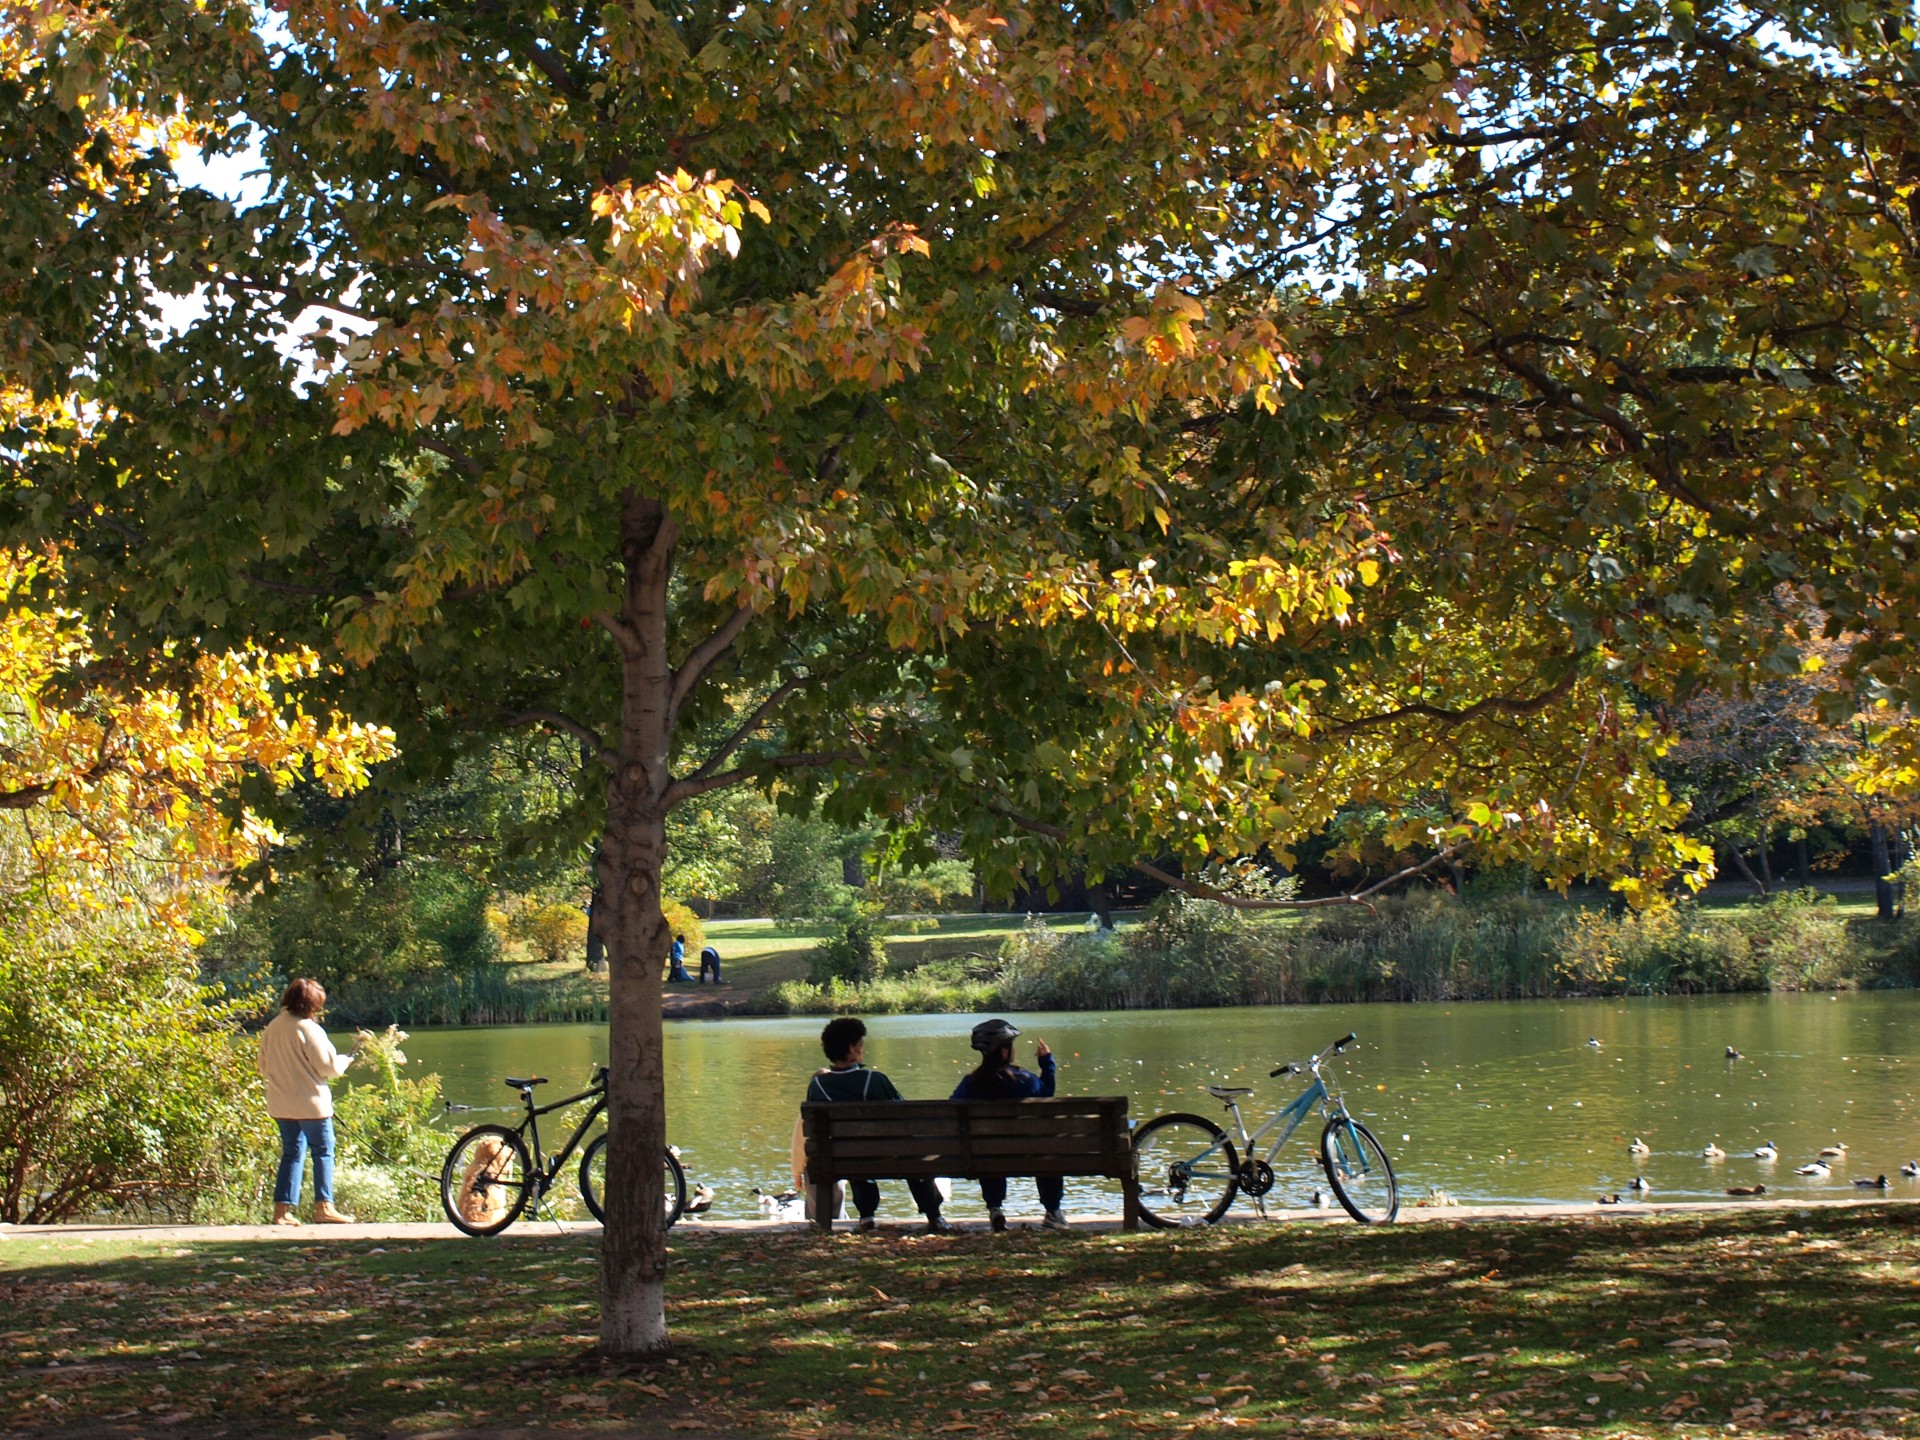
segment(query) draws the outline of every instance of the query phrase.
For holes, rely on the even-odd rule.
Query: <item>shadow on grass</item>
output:
[[[598,1251],[588,1239],[525,1234],[499,1241],[204,1245],[83,1261],[40,1251],[0,1273],[9,1369],[0,1376],[0,1429],[29,1433],[92,1428],[127,1434],[422,1434],[531,1425],[668,1434],[696,1426],[744,1436],[906,1433],[1176,1434],[1256,1423],[1286,1432],[1364,1436],[1618,1434],[1916,1434],[1914,1356],[1920,1341],[1920,1232],[1911,1206],[1812,1211],[1769,1208],[1708,1217],[1433,1223],[1375,1231],[1328,1223],[1142,1235],[918,1237],[723,1232],[675,1237],[670,1310],[681,1350],[673,1363],[640,1368],[605,1362],[594,1352]],[[0,1264],[23,1258],[24,1239],[0,1252]]]

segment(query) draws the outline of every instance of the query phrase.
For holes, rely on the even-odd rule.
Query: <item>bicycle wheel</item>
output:
[[[1328,1123],[1321,1138],[1321,1160],[1336,1199],[1355,1220],[1363,1224],[1388,1223],[1397,1216],[1397,1184],[1386,1153],[1374,1135],[1358,1122],[1341,1115]]]
[[[1198,1115],[1179,1113],[1158,1117],[1139,1129],[1134,1139],[1143,1217],[1154,1227],[1171,1228],[1215,1223],[1227,1212],[1237,1192],[1238,1157],[1231,1141],[1220,1127]]]
[[[590,1144],[581,1161],[579,1181],[582,1196],[595,1219],[604,1222],[604,1202],[607,1135],[602,1134]],[[676,1157],[670,1151],[665,1154],[664,1187],[666,1225],[670,1228],[682,1216],[687,1195],[684,1173]]]
[[[522,1212],[535,1189],[533,1170],[525,1145],[517,1131],[498,1125],[483,1125],[468,1132],[455,1143],[444,1164],[441,1179],[441,1197],[446,1215],[455,1226],[471,1236],[490,1236],[505,1230]]]

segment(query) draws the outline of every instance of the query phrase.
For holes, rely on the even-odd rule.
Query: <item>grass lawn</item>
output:
[[[0,1243],[0,1326],[10,1364],[0,1370],[0,1432],[376,1437],[475,1428],[706,1430],[744,1436],[982,1433],[1078,1437],[1167,1436],[1242,1427],[1263,1434],[1357,1437],[1776,1436],[1920,1435],[1920,1209],[1895,1205],[1810,1211],[1773,1207],[1700,1216],[1424,1223],[1373,1231],[1335,1222],[1144,1235],[868,1236],[675,1230],[671,1297],[678,1361],[648,1369],[604,1363],[593,1352],[597,1257],[593,1239],[527,1232],[507,1240],[82,1246],[19,1233]]]
[[[806,978],[809,951],[831,932],[831,925],[761,919],[721,919],[704,922],[706,937],[722,954],[723,974],[738,990],[759,992],[785,980]],[[886,944],[895,970],[909,970],[933,960],[971,954],[993,957],[1004,939],[1018,932],[1027,921],[1024,915],[960,914],[909,918],[894,923]],[[557,962],[533,961],[515,965],[516,977],[557,986],[588,983],[604,986],[605,978],[586,975],[576,959]],[[1050,925],[1066,929],[1085,926],[1085,913],[1043,916]],[[688,955],[689,972],[696,970],[695,956]]]

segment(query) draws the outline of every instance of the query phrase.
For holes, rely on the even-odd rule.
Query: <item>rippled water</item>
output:
[[[1250,1126],[1298,1091],[1297,1080],[1269,1080],[1266,1071],[1355,1029],[1362,1046],[1334,1069],[1351,1106],[1387,1145],[1408,1200],[1440,1188],[1460,1201],[1578,1201],[1627,1188],[1636,1172],[1650,1180],[1649,1199],[1722,1198],[1727,1187],[1760,1184],[1783,1196],[1854,1194],[1852,1180],[1887,1173],[1893,1194],[1920,1198],[1920,1183],[1899,1177],[1899,1165],[1920,1155],[1920,1074],[1912,1042],[1920,994],[1904,993],[1017,1015],[1024,1064],[1030,1038],[1045,1037],[1060,1057],[1062,1093],[1127,1094],[1136,1120],[1179,1109],[1227,1120],[1205,1083],[1251,1084]],[[809,1075],[820,1062],[819,1019],[680,1021],[666,1027],[669,1129],[692,1178],[716,1188],[715,1216],[742,1218],[762,1213],[751,1188],[786,1189],[790,1128]],[[499,1077],[532,1069],[554,1079],[542,1096],[568,1093],[606,1052],[602,1026],[534,1026],[417,1032],[406,1047],[417,1069],[440,1072],[450,1101],[481,1108],[516,1103]],[[944,1098],[973,1058],[965,1040],[975,1016],[882,1017],[872,1020],[867,1057],[911,1098]],[[1323,1180],[1307,1165],[1319,1126],[1309,1123],[1277,1157],[1281,1204],[1300,1204]],[[1090,1181],[1069,1188],[1069,1210],[1117,1211],[1117,1189]],[[1835,1140],[1850,1150],[1826,1180],[1797,1177],[1795,1167]],[[903,1185],[888,1185],[882,1214],[911,1214]],[[950,1213],[979,1214],[977,1193],[960,1183]],[[1038,1214],[1029,1185],[1015,1181],[1009,1207]],[[1770,1139],[1781,1151],[1778,1163],[1754,1161],[1749,1152]],[[1627,1147],[1636,1135],[1654,1152],[1636,1164]],[[1709,1142],[1730,1152],[1724,1162],[1701,1159]],[[493,1117],[478,1112],[448,1117],[452,1126]],[[1746,1058],[1724,1059],[1729,1044]]]

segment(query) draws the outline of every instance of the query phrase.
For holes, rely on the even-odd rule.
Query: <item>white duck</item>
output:
[[[1814,1160],[1798,1168],[1796,1173],[1800,1175],[1818,1178],[1825,1178],[1831,1173],[1831,1167],[1822,1160]]]
[[[1709,1142],[1702,1151],[1702,1158],[1708,1161],[1718,1161],[1726,1158],[1726,1152],[1713,1142]]]
[[[1920,1160],[1910,1160],[1901,1167],[1900,1174],[1907,1178],[1920,1178]]]
[[[1642,1138],[1636,1136],[1629,1146],[1629,1153],[1638,1156],[1651,1155],[1651,1149]]]
[[[1777,1147],[1769,1140],[1753,1151],[1753,1158],[1767,1162],[1772,1162],[1778,1159]]]

